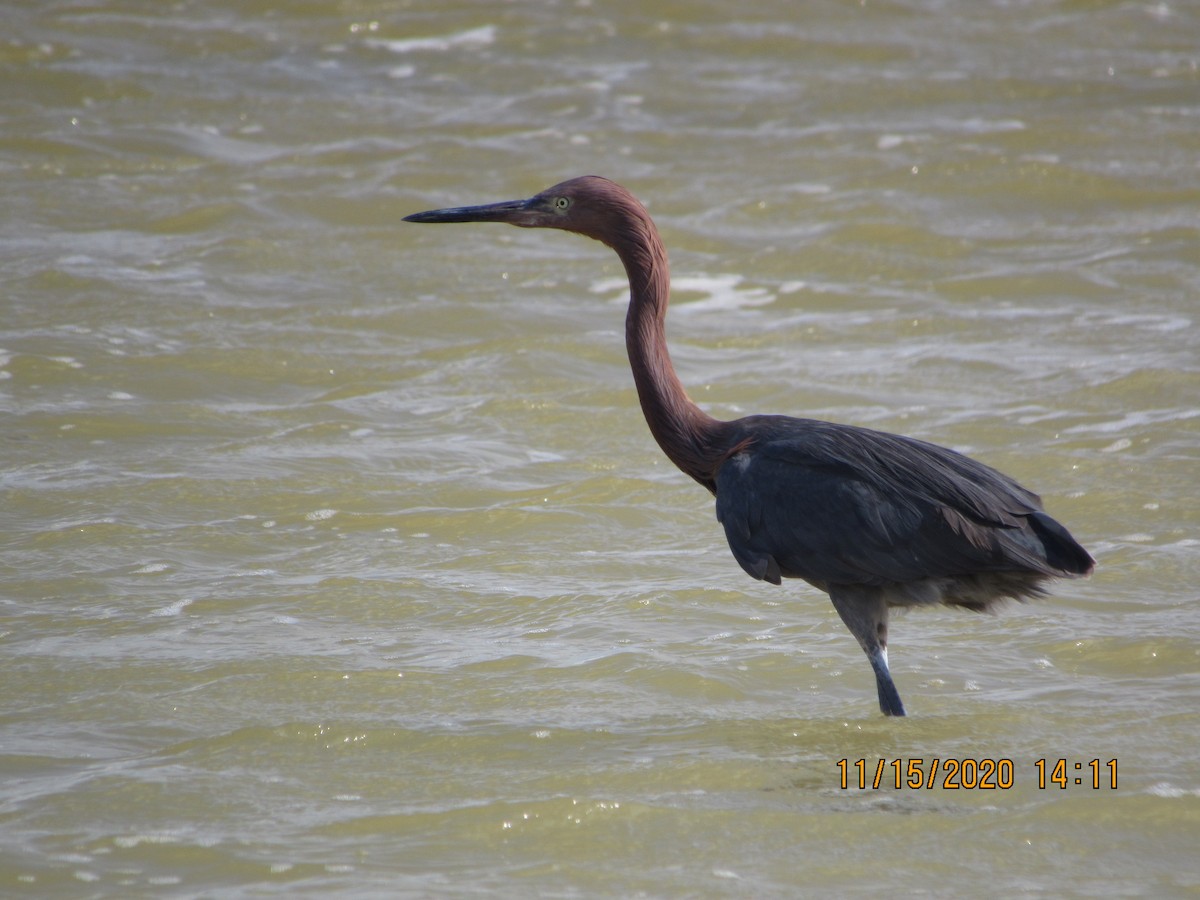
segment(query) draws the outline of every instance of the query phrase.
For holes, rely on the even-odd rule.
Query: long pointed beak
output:
[[[403,221],[422,223],[440,223],[485,222],[491,221],[515,224],[524,224],[525,215],[530,209],[533,203],[532,199],[510,201],[474,206],[449,208],[420,212],[404,217]]]

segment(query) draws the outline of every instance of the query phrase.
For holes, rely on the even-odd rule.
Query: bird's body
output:
[[[905,715],[886,660],[888,608],[942,603],[982,611],[1000,601],[1038,595],[1047,578],[1087,575],[1094,561],[1061,525],[1043,512],[1039,498],[1003,474],[957,452],[911,438],[848,425],[777,415],[757,415],[731,421],[714,419],[689,400],[667,352],[664,324],[670,290],[666,251],[646,210],[628,191],[606,179],[588,175],[555,186],[528,200],[417,213],[405,220],[421,222],[501,221],[524,227],[552,227],[583,234],[613,247],[625,266],[632,291],[626,324],[627,349],[644,416],[659,446],[680,469],[716,495],[716,511],[736,560],[751,577],[779,584],[782,578],[800,578],[828,593],[841,618],[860,643],[875,672],[881,710],[887,715]]]

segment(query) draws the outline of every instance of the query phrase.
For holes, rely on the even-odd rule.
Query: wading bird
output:
[[[673,463],[716,496],[716,514],[736,560],[750,576],[779,585],[782,578],[799,578],[827,593],[844,623],[859,642],[875,673],[880,709],[885,715],[902,716],[906,712],[889,670],[887,648],[889,608],[943,604],[981,611],[1001,601],[1040,595],[1045,579],[1089,575],[1095,562],[1062,525],[1043,512],[1039,497],[999,472],[957,452],[915,439],[854,426],[776,415],[754,415],[727,422],[711,417],[688,397],[669,356],[664,330],[669,294],[668,254],[647,211],[628,190],[599,176],[583,176],[556,185],[529,199],[416,213],[404,219],[416,223],[500,222],[526,228],[555,228],[591,237],[614,249],[624,266],[631,286],[625,340],[640,403],[652,435]]]

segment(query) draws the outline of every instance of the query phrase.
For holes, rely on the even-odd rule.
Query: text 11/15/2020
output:
[[[950,758],[875,760],[845,758],[837,761],[840,789],[930,789],[1003,790],[1012,789],[1016,783],[1016,766],[1010,758]],[[1098,758],[1077,762],[1062,758],[1057,759],[1043,758],[1031,763],[1038,789],[1056,788],[1065,790],[1069,786],[1098,790],[1102,788],[1116,790],[1118,785],[1118,763],[1116,759],[1102,760]]]

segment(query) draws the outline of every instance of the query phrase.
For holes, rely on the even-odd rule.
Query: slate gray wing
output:
[[[801,577],[817,585],[905,583],[930,578],[1007,570],[1046,571],[1043,545],[1027,519],[1041,509],[1037,498],[1007,477],[952,451],[908,439],[896,444],[880,443],[880,433],[847,428],[832,442],[828,433],[759,442],[728,459],[717,473],[717,513],[735,557],[749,575],[778,584],[782,577]]]

